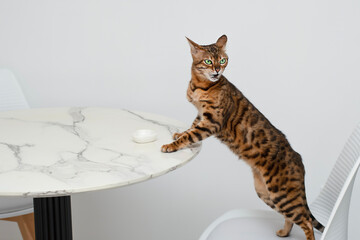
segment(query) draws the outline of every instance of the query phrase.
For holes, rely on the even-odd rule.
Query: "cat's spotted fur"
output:
[[[258,109],[231,83],[222,75],[229,59],[225,51],[227,37],[224,35],[219,38],[215,44],[201,46],[188,39],[193,59],[192,70],[192,76],[187,93],[187,98],[198,110],[198,114],[190,129],[182,133],[174,134],[175,142],[162,146],[162,152],[173,152],[213,135],[222,141],[237,155],[248,163],[252,169],[256,191],[259,197],[269,206],[283,215],[285,219],[284,229],[277,231],[277,235],[283,237],[288,236],[294,223],[299,225],[304,231],[307,240],[314,240],[313,226],[322,232],[324,227],[313,217],[308,207],[305,194],[304,177],[305,171],[300,155],[292,149],[284,134],[272,125]]]

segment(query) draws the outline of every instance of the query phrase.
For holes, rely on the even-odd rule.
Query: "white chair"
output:
[[[310,209],[317,220],[325,226],[325,230],[322,234],[315,229],[315,238],[318,240],[348,240],[348,220],[349,208],[354,181],[360,164],[360,123],[348,140],[335,165],[333,168],[327,181],[316,200],[310,205]],[[204,231],[199,240],[252,240],[285,239],[276,236],[275,231],[283,228],[284,218],[279,214],[274,211],[252,210],[236,209],[228,212],[218,218]],[[305,236],[302,230],[295,224],[289,237],[285,238],[290,240],[295,239],[304,240]]]
[[[30,198],[0,197],[0,220],[3,220],[17,222],[24,240],[30,240],[34,239],[33,200]],[[25,109],[29,108],[21,89],[16,80],[13,74],[8,70],[4,69],[0,69],[0,111],[6,110]]]

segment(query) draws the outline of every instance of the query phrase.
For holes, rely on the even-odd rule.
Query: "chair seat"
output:
[[[287,238],[281,238],[276,235],[276,231],[283,228],[284,224],[284,218],[276,213],[272,213],[269,211],[253,211],[245,210],[245,214],[240,211],[242,210],[235,210],[227,213],[220,217],[209,234],[206,240],[262,240],[278,240],[282,239],[291,240],[305,240],[305,234],[299,226],[295,225],[294,226],[290,234]],[[315,237],[317,240],[321,240],[321,233],[315,230]],[[228,216],[230,212],[231,217]]]
[[[0,218],[7,218],[21,215],[26,214],[33,212],[33,199],[31,198],[11,197],[12,198],[2,197],[0,199]]]

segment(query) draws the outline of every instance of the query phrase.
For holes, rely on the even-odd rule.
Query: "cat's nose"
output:
[[[218,73],[220,71],[220,67],[215,67],[215,71]]]

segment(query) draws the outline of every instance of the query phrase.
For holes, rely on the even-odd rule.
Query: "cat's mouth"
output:
[[[220,74],[216,73],[218,74],[213,74],[211,75],[211,79],[209,80],[215,81],[219,80],[220,76]]]

